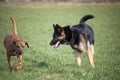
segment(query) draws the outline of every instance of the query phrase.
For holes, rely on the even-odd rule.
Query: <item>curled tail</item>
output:
[[[13,25],[13,34],[17,34],[16,23],[13,17],[10,17],[11,20]]]
[[[85,16],[81,18],[80,23],[83,23],[89,19],[91,19],[95,17],[92,15],[85,15]]]

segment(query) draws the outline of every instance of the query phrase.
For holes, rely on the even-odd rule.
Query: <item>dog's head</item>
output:
[[[17,55],[21,55],[22,54],[24,49],[25,49],[26,45],[29,49],[29,47],[28,43],[20,39],[21,40],[16,40],[12,41],[12,42],[11,46],[14,48],[16,56]]]
[[[62,27],[57,24],[55,25],[53,24],[54,31],[53,35],[53,39],[51,40],[50,45],[54,45],[54,48],[58,48],[60,44],[64,44],[68,42],[70,37],[71,37],[71,33],[70,26],[69,25]]]

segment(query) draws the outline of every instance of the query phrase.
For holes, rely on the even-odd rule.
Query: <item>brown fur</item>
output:
[[[16,23],[13,17],[11,17],[11,19],[13,26],[13,34],[7,35],[4,40],[4,45],[6,49],[7,57],[9,66],[11,73],[14,69],[13,68],[11,57],[12,56],[17,56],[18,60],[18,64],[17,65],[16,70],[20,70],[22,67],[22,55],[21,54],[19,55],[18,53],[22,53],[23,49],[24,51],[25,46],[29,46],[27,45],[29,44],[20,38],[19,37],[17,33],[16,27]]]

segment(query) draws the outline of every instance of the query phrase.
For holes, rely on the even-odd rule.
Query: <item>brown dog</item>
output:
[[[17,33],[16,27],[16,23],[13,17],[10,17],[13,25],[13,34],[9,35],[6,36],[4,40],[4,45],[6,49],[7,53],[7,57],[9,66],[11,73],[14,69],[13,68],[11,57],[12,56],[17,56],[18,60],[18,64],[17,65],[16,70],[20,70],[22,67],[22,55],[23,51],[26,46],[29,47],[27,42],[26,42],[20,38],[19,37]]]

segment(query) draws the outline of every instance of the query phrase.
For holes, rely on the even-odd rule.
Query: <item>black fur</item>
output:
[[[87,55],[89,60],[92,67],[95,68],[93,57],[94,53],[94,33],[92,29],[89,25],[85,24],[85,20],[86,21],[89,19],[91,19],[95,17],[92,15],[88,15],[84,16],[80,21],[79,24],[75,25],[73,25],[70,29],[70,26],[69,25],[62,27],[59,25],[58,24],[54,25],[53,24],[54,29],[53,38],[50,43],[50,45],[54,45],[54,48],[58,48],[60,45],[61,44],[69,44],[75,52],[77,58],[78,66],[81,66],[81,54],[83,51],[86,52]]]
[[[85,23],[85,21],[88,21],[86,20],[91,19],[95,17],[92,15],[87,15],[83,17],[82,17],[79,23],[80,24]]]
[[[87,41],[89,41],[89,43],[94,45],[94,34],[92,29],[89,25],[85,24],[85,20],[86,21],[89,19],[91,19],[95,17],[92,15],[87,15],[85,16],[81,19],[79,24],[75,25],[73,25],[70,29],[70,26],[69,25],[62,27],[57,24],[52,26],[54,27],[54,29],[53,38],[51,42],[50,41],[50,45],[53,45],[57,43],[57,41],[60,41],[60,44],[68,43],[67,44],[69,43],[73,49],[74,47],[74,45],[79,45],[80,39],[80,34],[84,36],[82,37],[84,37],[86,41],[86,45],[87,45]],[[65,37],[65,38],[61,40],[57,39],[57,38],[61,36],[61,32],[64,31]]]

